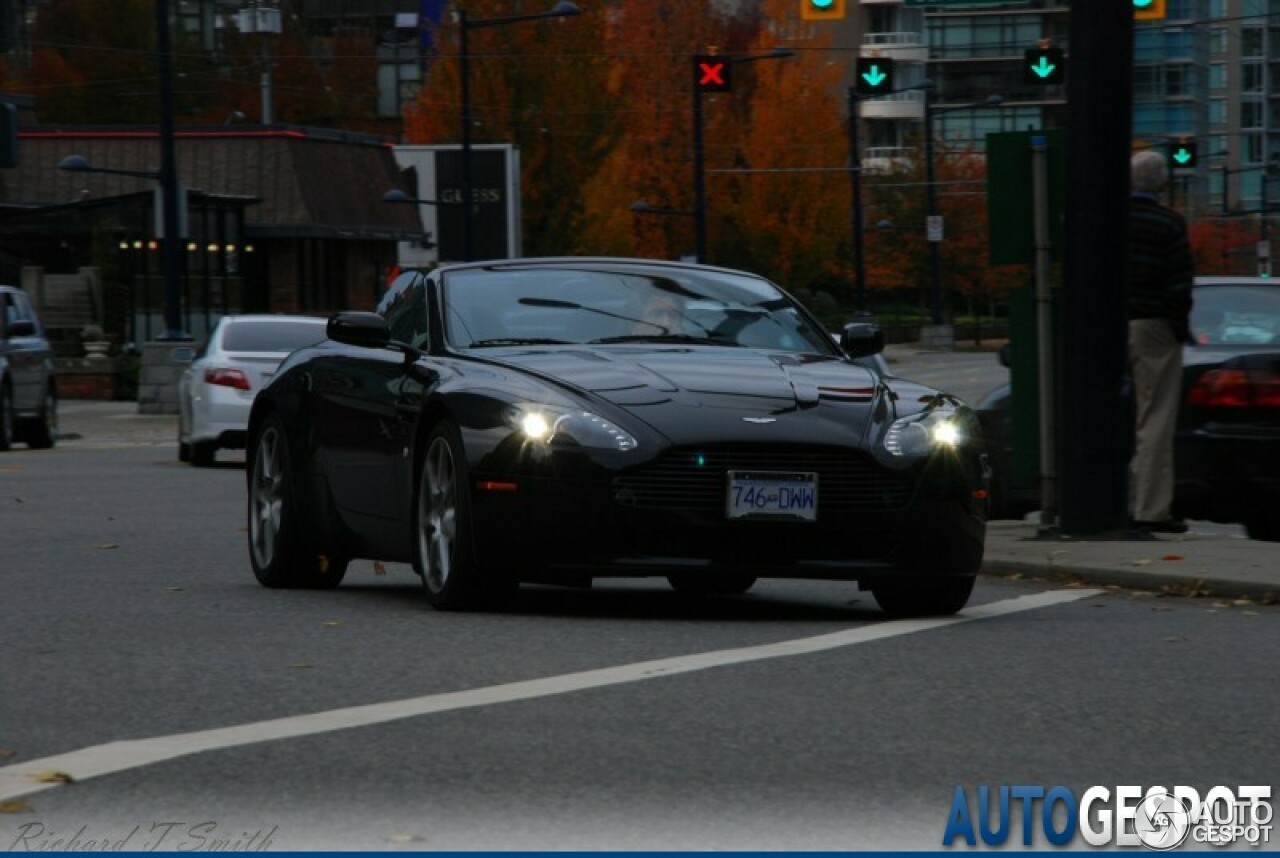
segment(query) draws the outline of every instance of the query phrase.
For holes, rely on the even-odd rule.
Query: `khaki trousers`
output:
[[[1173,445],[1180,396],[1182,369],[1182,350],[1169,323],[1159,319],[1129,320],[1128,335],[1128,356],[1135,397],[1135,446],[1130,465],[1130,515],[1139,521],[1161,521],[1169,518],[1174,486]]]

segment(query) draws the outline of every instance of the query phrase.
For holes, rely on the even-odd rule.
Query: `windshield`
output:
[[[1190,320],[1193,338],[1198,345],[1263,345],[1280,343],[1280,286],[1260,285],[1223,285],[1198,287],[1194,292],[1194,302]]]
[[[455,348],[545,343],[676,343],[758,348],[792,352],[837,354],[829,335],[807,321],[793,301],[763,279],[729,273],[675,269],[564,267],[541,266],[524,268],[500,267],[448,272],[443,279],[447,342]]]
[[[313,321],[291,320],[243,320],[227,325],[222,338],[222,349],[227,352],[288,353],[300,348],[326,340],[326,329],[324,320]]]

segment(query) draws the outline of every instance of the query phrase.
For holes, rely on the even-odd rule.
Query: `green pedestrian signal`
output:
[[[1024,54],[1023,74],[1024,82],[1029,85],[1060,85],[1065,82],[1066,64],[1063,52],[1060,48],[1044,47],[1026,50]]]
[[[865,96],[873,96],[886,94],[893,89],[893,67],[894,63],[892,59],[873,57],[858,57],[856,64],[856,71],[855,90],[857,94]]]
[[[1179,142],[1170,144],[1169,151],[1169,158],[1174,169],[1191,169],[1197,166],[1198,161],[1197,142],[1183,137]]]

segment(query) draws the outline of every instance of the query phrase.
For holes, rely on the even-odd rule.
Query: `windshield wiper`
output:
[[[727,339],[685,334],[634,334],[605,337],[590,341],[591,344],[606,344],[640,342],[693,344],[727,346],[741,346],[738,342]]]
[[[549,338],[492,338],[475,341],[469,344],[468,348],[497,346],[520,345],[548,345],[573,344],[567,341]]]

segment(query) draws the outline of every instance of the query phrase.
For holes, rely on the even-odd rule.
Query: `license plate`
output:
[[[817,517],[817,474],[810,472],[759,472],[729,471],[728,476],[726,507],[728,519],[778,519],[815,521]]]

